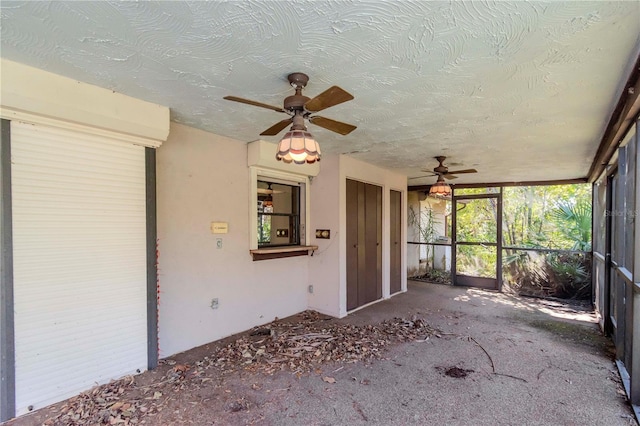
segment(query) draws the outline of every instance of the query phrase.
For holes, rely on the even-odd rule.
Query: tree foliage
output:
[[[573,242],[571,250],[590,251],[591,249],[592,213],[591,204],[588,200],[582,199],[564,200],[557,203],[556,207],[550,211],[549,216],[555,223],[559,232],[565,240]]]
[[[502,223],[502,261],[505,280],[519,292],[540,295],[564,297],[587,297],[590,293],[590,259],[592,223],[591,186],[587,184],[572,185],[538,186],[503,187]],[[455,207],[457,219],[456,238],[458,242],[497,243],[497,225],[500,211],[497,198],[459,200]],[[484,277],[495,277],[497,262],[496,250],[490,245],[466,245],[458,244],[456,273]],[[456,196],[492,193],[498,192],[499,188],[469,188],[456,191]],[[423,242],[433,242],[433,226],[421,229]],[[567,253],[570,249],[587,253]],[[544,249],[541,251],[529,251],[521,249]],[[433,223],[432,217],[422,223]],[[549,254],[546,250],[559,250]]]
[[[591,246],[591,187],[587,184],[572,185],[509,187],[504,189],[503,232],[503,245],[509,247],[525,247],[567,250],[580,250],[589,251]]]
[[[521,294],[567,298],[589,298],[591,291],[591,259],[590,255],[592,222],[591,189],[590,185],[573,185],[507,188],[504,193],[503,240],[505,247],[522,247],[581,251],[586,253],[569,253],[562,251],[548,253],[518,250],[513,248],[505,249],[503,263],[506,283]]]

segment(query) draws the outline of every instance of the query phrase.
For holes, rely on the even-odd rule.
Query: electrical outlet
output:
[[[223,243],[222,238],[216,238],[216,245],[217,249],[222,249]]]
[[[314,290],[313,285],[309,285],[308,288],[308,292],[312,294],[313,294]]]
[[[316,232],[316,238],[321,239],[330,239],[330,230],[324,229],[317,229]]]
[[[210,307],[213,309],[218,309],[219,305],[219,299],[217,298],[213,298],[211,301]]]

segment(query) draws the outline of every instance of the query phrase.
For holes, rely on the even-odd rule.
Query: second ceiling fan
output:
[[[448,167],[443,164],[446,158],[445,156],[438,156],[434,158],[440,163],[432,171],[428,169],[420,169],[424,172],[431,173],[427,175],[410,178],[408,179],[417,179],[429,176],[438,176],[438,180],[451,179],[455,179],[457,178],[456,174],[478,173],[476,169],[467,169],[450,171]]]

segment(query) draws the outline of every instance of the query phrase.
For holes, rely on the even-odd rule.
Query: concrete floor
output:
[[[326,363],[322,370],[298,377],[290,372],[281,372],[271,376],[243,371],[212,378],[208,387],[170,390],[162,412],[141,419],[140,424],[161,425],[187,424],[210,425],[446,425],[637,425],[626,399],[614,364],[612,344],[598,330],[593,312],[559,303],[517,297],[475,289],[409,282],[409,291],[358,311],[337,322],[365,325],[396,317],[410,318],[417,314],[439,331],[439,336],[392,346],[383,358],[369,363]],[[45,419],[53,417],[64,402],[19,419],[11,424],[17,426],[42,424]],[[169,366],[163,365],[159,369],[136,376],[133,392],[142,385],[150,386],[162,380]],[[212,349],[208,345],[172,357],[176,363],[193,365]],[[248,409],[228,410],[228,403],[235,400],[245,401]],[[335,383],[326,383],[322,377],[335,378]],[[446,371],[459,373],[457,377],[448,376]],[[127,390],[122,398],[133,398]]]
[[[356,312],[341,321],[357,324],[375,323],[396,316],[408,318],[415,314],[423,314],[428,323],[442,331],[441,337],[397,346],[389,352],[387,358],[368,365],[350,364],[323,371],[336,379],[336,384],[326,384],[313,375],[292,381],[280,376],[275,379],[284,381],[275,386],[289,389],[286,397],[269,401],[274,407],[261,413],[264,424],[293,425],[343,425],[366,424],[405,425],[626,425],[637,424],[622,392],[610,342],[600,334],[591,312],[558,303],[518,297],[475,289],[410,282],[408,292]],[[443,373],[453,366],[469,372],[465,378],[450,377]]]

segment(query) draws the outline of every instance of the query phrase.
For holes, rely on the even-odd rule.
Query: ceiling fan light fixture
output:
[[[278,150],[276,154],[276,159],[288,163],[303,164],[307,163],[311,164],[321,160],[321,153],[319,145],[312,135],[312,134],[305,130],[294,130],[292,129],[285,134],[278,144]]]
[[[268,195],[264,201],[263,202],[263,208],[268,209],[272,209],[273,207],[273,200],[271,195]],[[268,211],[266,212],[272,212],[272,210]]]
[[[430,187],[429,192],[429,196],[443,197],[447,197],[451,196],[452,192],[450,185],[445,182],[443,177],[439,176],[436,183]]]
[[[266,213],[273,213],[273,199],[272,195],[274,192],[272,188],[272,183],[267,183],[268,187],[265,191],[268,191],[266,197],[262,200],[262,204],[263,210]],[[260,201],[260,194],[258,198]]]

